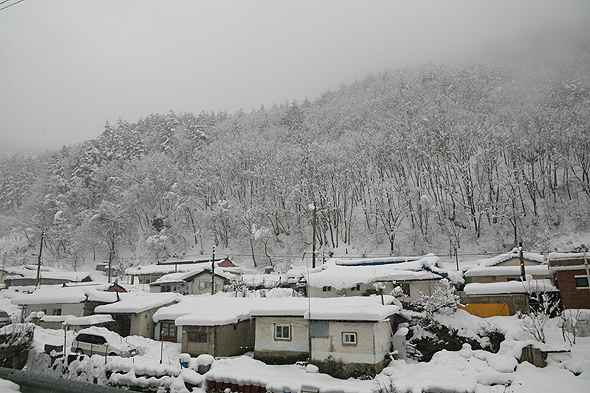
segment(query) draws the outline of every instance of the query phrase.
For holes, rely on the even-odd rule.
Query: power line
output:
[[[19,0],[14,3],[8,5],[4,7],[0,8],[0,11],[10,7],[24,1],[25,0]],[[0,5],[5,3],[11,0],[5,0],[1,2],[0,1]]]

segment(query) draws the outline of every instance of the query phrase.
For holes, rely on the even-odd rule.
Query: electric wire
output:
[[[23,2],[25,0],[19,0],[14,3],[8,5],[4,7],[0,8],[0,11],[10,7],[19,3]],[[6,2],[11,0],[6,0],[0,3],[0,4],[4,4]]]

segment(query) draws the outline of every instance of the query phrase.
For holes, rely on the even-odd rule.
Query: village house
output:
[[[217,273],[213,274],[210,269],[199,268],[188,272],[166,274],[150,284],[150,293],[170,292],[179,293],[185,295],[189,295],[212,294],[211,286],[214,285],[213,293],[222,292],[225,286],[229,281],[230,275],[225,273]]]
[[[2,269],[0,269],[0,285],[4,285],[6,276],[8,275],[8,272],[6,270]]]
[[[22,318],[38,324],[43,327],[61,329],[61,323],[71,316],[78,317],[83,317],[93,314],[95,306],[111,303],[117,300],[115,293],[108,293],[103,290],[104,285],[90,284],[86,285],[67,286],[63,285],[42,286],[29,293],[24,293],[13,298],[11,302],[22,307]]]
[[[77,272],[65,271],[41,266],[39,284],[42,285],[53,285],[75,283],[87,283],[96,281],[90,272]],[[6,268],[6,275],[4,281],[6,288],[13,286],[35,286],[37,283],[37,277],[38,265],[23,265]]]
[[[251,309],[251,314],[256,320],[256,331],[254,357],[266,363],[275,364],[288,364],[309,359],[311,363],[317,365],[320,371],[339,378],[359,377],[365,375],[375,375],[382,371],[391,359],[388,355],[393,351],[392,333],[393,329],[393,315],[400,311],[399,307],[391,304],[393,297],[385,296],[385,305],[381,304],[381,298],[377,296],[367,297],[324,299],[308,299],[308,305],[300,304],[295,307],[275,307],[268,305],[259,309]]]
[[[133,285],[148,285],[165,275],[173,273],[185,273],[200,269],[211,269],[211,259],[187,259],[169,258],[168,260],[155,264],[135,267],[126,269],[125,272],[126,283]],[[215,259],[215,263],[216,273],[223,272],[228,269],[237,267],[227,258],[223,258]]]
[[[96,307],[95,312],[98,314],[109,314],[117,323],[117,332],[124,337],[131,335],[136,335],[154,339],[154,326],[153,315],[159,308],[171,305],[181,300],[181,295],[173,293],[154,294],[144,293],[112,293],[121,297],[121,300],[111,304]]]
[[[460,283],[464,280],[458,272],[444,268],[440,260],[437,256],[431,254],[423,257],[405,258],[406,257],[350,259],[331,259],[318,268],[309,271],[305,276],[305,280],[308,286],[308,297],[318,297],[365,296],[378,293],[393,294],[402,302],[409,303],[419,299],[421,293],[430,294],[439,280],[447,278],[454,283]]]
[[[531,279],[524,281],[516,281],[489,283],[474,283],[466,284],[464,288],[465,295],[461,297],[461,303],[466,311],[478,316],[482,317],[515,315],[517,313],[528,313],[531,307],[536,307],[539,303],[542,294],[548,294],[550,298],[558,301],[559,295],[559,290],[552,284],[551,280],[544,279],[540,280]]]
[[[466,284],[473,283],[486,283],[516,281],[521,281],[522,275],[520,257],[518,249],[514,248],[511,252],[495,256],[491,258],[476,261],[476,265],[466,270],[464,276]],[[529,252],[523,252],[524,275],[537,280],[550,279],[551,277],[544,255]]]
[[[560,292],[563,306],[566,309],[590,309],[590,288],[589,284],[590,278],[590,268],[588,260],[588,256],[584,253],[549,253],[548,260],[549,269],[553,277],[554,281]]]
[[[362,374],[373,375],[381,371],[390,358],[386,356],[392,349],[393,317],[401,308],[392,304],[396,300],[390,296],[378,296],[328,299],[295,297],[267,298],[263,297],[233,297],[228,294],[218,294],[214,296],[185,296],[179,303],[159,309],[153,316],[156,326],[155,339],[165,340],[182,343],[181,351],[195,357],[202,354],[208,354],[216,357],[235,356],[254,351],[254,357],[268,363],[277,364],[291,364],[300,360],[306,361],[309,356],[309,339],[312,343],[312,362],[333,375],[348,377]]]

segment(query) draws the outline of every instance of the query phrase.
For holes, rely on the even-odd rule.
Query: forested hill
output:
[[[315,101],[290,102],[244,113],[152,114],[134,123],[121,120],[105,126],[99,138],[32,159],[17,155],[0,161],[0,224],[3,237],[0,246],[10,265],[30,261],[31,249],[36,249],[42,232],[45,237],[44,259],[74,264],[98,250],[125,264],[135,260],[119,258],[122,254],[151,262],[213,240],[221,247],[232,247],[241,260],[260,265],[298,259],[311,242],[313,203],[316,207],[318,248],[327,253],[337,246],[350,245],[368,253],[378,250],[398,254],[505,251],[521,240],[526,248],[543,252],[554,248],[553,239],[565,233],[588,230],[590,199],[590,49],[588,37],[577,38],[546,50],[558,56],[512,63],[508,67],[483,64],[460,66],[435,64],[385,71],[325,93]]]

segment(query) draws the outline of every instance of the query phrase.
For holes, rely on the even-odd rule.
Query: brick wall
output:
[[[589,288],[577,289],[574,276],[579,275],[586,275],[585,270],[582,269],[578,270],[565,270],[557,271],[554,273],[561,295],[564,308],[571,308],[576,309],[581,308],[590,309],[590,292]]]

